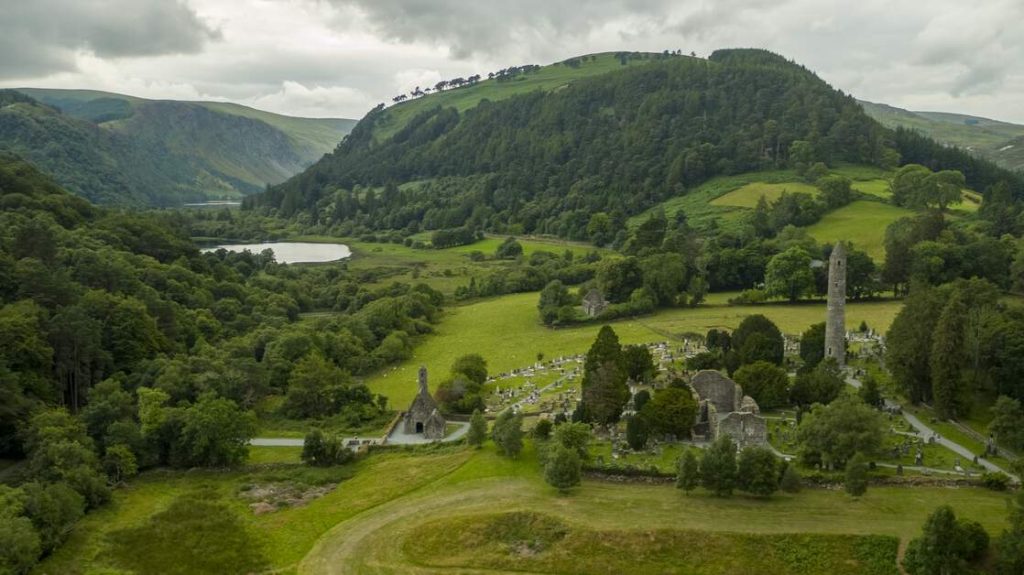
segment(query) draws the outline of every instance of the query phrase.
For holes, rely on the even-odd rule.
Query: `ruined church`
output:
[[[446,420],[440,413],[434,398],[430,395],[427,380],[427,371],[425,367],[420,367],[418,381],[419,391],[403,417],[403,432],[408,435],[423,435],[425,439],[438,440],[445,438]]]
[[[744,394],[741,386],[719,372],[712,370],[704,370],[697,373],[692,379],[690,385],[698,400],[698,417],[692,433],[694,438],[712,441],[724,435],[730,437],[740,450],[748,446],[762,446],[767,444],[767,424],[765,418],[760,416],[759,406],[753,398]]]

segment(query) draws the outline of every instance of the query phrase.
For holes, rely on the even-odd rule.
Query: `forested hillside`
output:
[[[64,187],[99,204],[170,206],[213,198],[235,198],[262,190],[268,184],[278,183],[301,170],[333,148],[353,123],[347,120],[290,118],[229,104],[154,101],[92,91],[24,89],[0,94],[0,148],[15,152],[52,176]]]
[[[854,99],[833,89],[808,70],[762,50],[720,50],[706,60],[678,55],[579,79],[556,90],[520,93],[496,102],[485,100],[463,111],[455,107],[425,107],[436,95],[422,97],[413,103],[424,110],[387,138],[376,129],[409,103],[371,111],[335,151],[302,174],[245,202],[249,208],[271,208],[284,217],[306,212],[322,224],[345,222],[372,229],[400,229],[414,224],[440,229],[462,225],[515,233],[549,233],[576,239],[588,238],[586,229],[593,214],[606,213],[617,226],[628,216],[687,191],[714,176],[787,166],[846,162],[894,167],[901,159],[962,170],[974,188],[983,189],[1000,177],[956,149],[940,162],[934,156],[944,149],[931,141],[889,131],[867,116]],[[450,88],[446,94],[479,88]]]

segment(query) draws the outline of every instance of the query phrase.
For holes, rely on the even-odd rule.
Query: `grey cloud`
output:
[[[199,52],[206,42],[220,38],[220,32],[200,20],[192,9],[178,0],[78,0],[71,2],[56,0],[20,0],[4,8],[4,16],[0,21],[0,77],[37,77],[56,72],[75,69],[75,52],[88,51],[102,58],[116,58]]]
[[[478,1],[466,2],[459,0],[332,0],[335,4],[360,9],[376,32],[393,40],[407,43],[422,42],[443,44],[449,46],[454,57],[462,59],[478,54],[499,56],[511,47],[519,51],[528,51],[536,44],[558,43],[567,39],[584,37],[601,26],[626,18],[665,19],[674,3],[670,0],[591,0],[585,3],[569,0]]]

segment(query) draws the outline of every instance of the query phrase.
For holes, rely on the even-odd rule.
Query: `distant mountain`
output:
[[[96,203],[141,206],[174,206],[185,202],[240,197],[263,190],[265,186],[280,183],[331,151],[355,124],[355,120],[294,118],[227,103],[148,100],[119,94],[81,90],[21,89],[0,91],[0,149],[16,153],[56,179],[64,187]]]
[[[1006,168],[1013,170],[1024,171],[1024,125],[1015,124],[967,115],[937,112],[910,111],[883,104],[861,101],[860,103],[871,117],[891,128],[902,127],[918,131],[944,144],[955,145]]]

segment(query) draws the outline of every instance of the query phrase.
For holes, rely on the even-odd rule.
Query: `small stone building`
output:
[[[691,380],[690,385],[697,397],[699,407],[697,420],[692,431],[694,437],[711,441],[724,434],[730,436],[740,449],[752,445],[767,445],[767,421],[759,415],[759,407],[753,398],[744,394],[741,386],[719,372],[712,370],[705,370],[696,374]]]
[[[439,411],[434,398],[430,395],[427,380],[427,371],[425,367],[420,367],[418,380],[419,392],[404,415],[402,424],[404,433],[409,435],[416,434],[422,434],[426,439],[439,440],[444,438],[446,426],[446,421]]]
[[[608,304],[604,297],[598,289],[592,287],[582,299],[582,307],[584,312],[587,317],[596,317],[602,313],[607,308]]]

